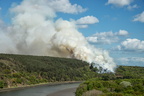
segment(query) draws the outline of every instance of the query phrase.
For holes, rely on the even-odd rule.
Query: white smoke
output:
[[[61,18],[55,21],[53,17],[56,17],[56,12],[73,13],[71,14],[76,13],[83,12],[85,9],[78,5],[71,5],[69,1],[67,0],[24,0],[21,4],[11,8],[11,12],[14,16],[12,20],[12,25],[7,27],[3,27],[4,24],[0,23],[0,52],[3,53],[13,53],[22,54],[35,55],[39,55],[54,56],[59,57],[74,58],[79,59],[85,61],[89,63],[94,63],[96,68],[97,67],[102,67],[103,69],[107,69],[107,71],[115,72],[113,71],[116,66],[112,59],[109,55],[108,52],[94,47],[88,43],[85,37],[79,32],[78,32],[76,24],[72,21],[69,21],[61,19]],[[59,4],[61,3],[57,1],[62,1],[63,3],[61,4],[68,4],[68,6],[64,6],[69,8],[71,7],[75,9],[76,10],[69,10],[71,11],[63,10],[63,5],[60,5],[60,10],[57,5],[56,7],[54,6]]]

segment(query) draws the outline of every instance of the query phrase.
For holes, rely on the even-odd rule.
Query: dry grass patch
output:
[[[83,94],[82,96],[98,96],[102,94],[104,92],[97,90],[93,89],[93,90],[88,91]]]

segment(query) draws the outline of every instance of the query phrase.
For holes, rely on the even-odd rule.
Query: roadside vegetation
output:
[[[81,84],[80,85],[77,89],[76,92],[76,96],[144,96],[144,67],[128,66],[120,66],[116,69],[116,73],[99,73],[96,78],[90,79]]]
[[[144,96],[144,79],[127,79],[111,80],[106,81],[102,80],[95,79],[91,79],[83,83],[78,87],[76,92],[76,96]]]

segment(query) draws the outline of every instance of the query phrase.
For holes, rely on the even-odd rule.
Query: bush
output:
[[[4,82],[0,80],[0,88],[4,88]]]
[[[87,87],[87,90],[92,90],[94,86],[93,82],[90,82]]]
[[[123,92],[124,90],[123,86],[118,85],[115,89],[114,91],[117,92]]]
[[[87,85],[85,84],[80,84],[80,85],[77,89],[75,94],[77,95],[75,96],[82,96],[83,93],[87,91]]]

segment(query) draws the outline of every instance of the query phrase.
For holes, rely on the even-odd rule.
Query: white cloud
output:
[[[143,12],[135,16],[135,17],[133,21],[138,21],[144,23],[144,10]]]
[[[3,23],[3,22],[0,18],[0,27]]]
[[[127,8],[129,10],[131,10],[135,8],[138,8],[138,5],[136,4],[131,6],[130,4]]]
[[[74,14],[75,13],[80,13],[86,11],[87,9],[82,8],[82,6],[76,4],[72,5],[69,1],[70,0],[46,0],[49,2],[47,2],[49,6],[53,8],[55,11],[59,12],[70,13]]]
[[[87,25],[82,25],[78,24],[77,27],[80,28],[87,28],[89,26]]]
[[[119,30],[119,32],[115,33],[120,36],[124,36],[128,35],[128,32],[125,30]]]
[[[92,16],[87,16],[83,17],[77,20],[76,23],[77,24],[94,24],[99,22],[99,21],[96,17]]]
[[[144,58],[142,57],[122,57],[124,58],[120,58],[116,60],[123,65],[137,66],[144,66]]]
[[[92,43],[111,44],[111,43],[117,42],[119,40],[118,37],[116,37],[113,32],[101,32],[101,33],[97,33],[93,35],[93,36],[87,37],[87,39],[89,42],[92,42]],[[92,41],[95,41],[95,42]],[[97,40],[96,40],[97,39]],[[96,42],[97,41],[97,42]]]
[[[125,6],[130,5],[130,2],[131,4],[133,0],[108,0],[107,4],[112,4],[116,6],[122,7]]]
[[[125,30],[118,30],[120,31],[113,33],[115,32],[109,31],[111,32],[103,32],[97,33],[91,36],[87,37],[87,40],[90,42],[95,43],[108,44],[114,43],[119,41],[119,36],[127,36],[128,34],[129,33]]]
[[[98,42],[98,37],[87,37],[87,39],[89,42],[96,43]]]
[[[128,58],[120,58],[120,60],[128,62],[131,61],[140,62],[144,62],[144,58],[142,57],[128,57],[130,58],[126,57]]]
[[[144,41],[143,41],[136,39],[127,39],[121,43],[122,44],[118,46],[118,49],[121,50],[134,51],[144,51]]]
[[[24,11],[31,12],[37,12],[41,13],[39,12],[46,14],[46,13],[50,15],[51,14],[52,17],[54,14],[53,12],[60,12],[74,14],[80,13],[85,11],[88,9],[82,8],[82,6],[75,4],[72,5],[69,0],[24,0],[21,5],[22,6],[18,6],[11,11],[26,12]],[[46,12],[48,11],[51,12],[51,13]],[[33,7],[32,5],[33,3]],[[45,10],[46,9],[48,10]]]
[[[76,23],[78,28],[87,28],[89,24],[94,24],[99,22],[99,21],[96,17],[92,16],[87,16],[83,17],[79,18],[81,19],[75,20],[73,21]]]
[[[0,12],[2,10],[1,6],[0,8]]]

